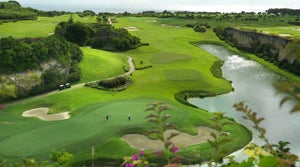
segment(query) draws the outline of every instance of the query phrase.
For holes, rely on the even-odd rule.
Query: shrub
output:
[[[220,39],[223,40],[225,39],[224,34],[224,27],[220,26],[216,26],[213,30]]]
[[[107,88],[113,88],[118,87],[125,84],[126,82],[126,78],[124,77],[118,77],[110,79],[100,81],[98,84],[100,86]]]
[[[73,155],[70,153],[64,150],[60,151],[53,150],[51,154],[50,155],[52,161],[56,162],[60,165],[61,165],[65,164],[69,162],[73,159]]]
[[[195,25],[194,27],[194,31],[197,32],[202,32],[202,33],[206,32],[206,27],[204,26]]]

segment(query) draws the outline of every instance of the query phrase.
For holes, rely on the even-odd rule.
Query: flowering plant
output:
[[[149,167],[149,163],[146,158],[145,155],[144,151],[142,148],[139,152],[139,154],[132,154],[132,156],[124,157],[124,161],[122,165],[122,166],[129,167]]]
[[[163,112],[170,109],[170,107],[169,106],[163,103],[152,103],[148,105],[151,107],[146,108],[145,111],[152,111],[152,113],[147,116],[146,119],[148,119],[148,122],[154,123],[158,125],[158,129],[153,129],[147,132],[147,134],[152,134],[154,135],[160,140],[164,143],[164,150],[160,151],[153,152],[159,156],[157,157],[164,157],[167,162],[167,164],[179,164],[180,162],[183,158],[182,156],[177,156],[171,155],[176,153],[179,151],[179,147],[178,147],[170,140],[174,137],[178,135],[178,133],[172,133],[168,136],[165,135],[165,131],[170,129],[174,129],[177,130],[177,126],[171,123],[167,122],[167,121],[171,116],[170,114],[166,114]],[[170,158],[173,157],[172,159]]]
[[[176,125],[167,122],[167,120],[172,116],[169,114],[165,114],[164,111],[169,109],[170,107],[167,105],[163,103],[151,103],[148,108],[145,109],[145,111],[152,111],[152,113],[147,116],[148,122],[154,123],[158,125],[157,129],[153,129],[147,132],[146,134],[150,134],[154,135],[160,140],[161,140],[164,146],[162,150],[158,150],[153,152],[152,154],[156,154],[159,158],[163,158],[166,164],[165,167],[169,166],[170,167],[175,167],[179,166],[180,163],[183,158],[184,157],[176,155],[177,152],[179,152],[179,147],[178,147],[170,140],[174,137],[178,135],[177,133],[171,133],[168,137],[164,134],[166,130],[173,129],[177,129]],[[148,167],[149,163],[146,158],[143,150],[140,150],[139,154],[134,154],[130,157],[124,157],[124,161],[122,165],[122,166],[129,167]]]

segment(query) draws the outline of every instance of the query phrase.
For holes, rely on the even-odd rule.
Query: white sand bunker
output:
[[[162,27],[166,27],[177,28],[181,28],[181,26],[174,26],[166,24],[161,24]]]
[[[290,37],[292,35],[288,34],[279,34],[279,36],[286,37]]]
[[[129,27],[124,27],[124,29],[126,29],[128,31],[138,31],[140,29],[136,27],[131,27],[133,26]]]
[[[181,147],[194,145],[206,142],[208,139],[212,139],[212,136],[210,135],[212,132],[216,132],[215,130],[210,128],[201,126],[202,127],[198,127],[198,134],[194,136],[191,135],[186,133],[182,133],[176,130],[169,130],[165,132],[165,136],[169,136],[172,133],[179,133],[179,135],[178,135],[173,138],[172,137],[172,142],[176,145]],[[122,139],[126,141],[130,146],[137,149],[154,150],[158,150],[163,149],[163,143],[159,140],[152,140],[147,137],[143,135],[137,134],[127,134],[122,137]]]
[[[39,107],[41,108],[37,108],[25,111],[26,112],[23,112],[22,116],[25,117],[37,117],[42,120],[47,121],[53,121],[69,119],[70,117],[69,113],[71,112],[66,112],[54,114],[48,114],[49,108],[45,107]]]
[[[146,20],[146,22],[155,23],[158,21],[156,20],[152,19],[150,20]]]

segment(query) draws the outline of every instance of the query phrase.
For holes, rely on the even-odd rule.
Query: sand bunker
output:
[[[286,37],[290,37],[292,35],[288,34],[279,34],[279,36]]]
[[[26,112],[23,112],[22,116],[25,117],[37,117],[42,120],[47,121],[53,121],[69,119],[70,117],[69,112],[66,112],[54,114],[48,114],[49,108],[45,107],[40,107],[42,108],[37,108],[25,111]]]
[[[146,20],[146,22],[155,23],[158,21],[156,20]]]
[[[181,28],[181,26],[174,26],[165,24],[161,24],[162,27],[166,27],[177,28]]]
[[[124,27],[124,29],[126,29],[128,31],[138,31],[140,29],[136,27]]]
[[[300,31],[300,28],[292,28],[292,30]]]
[[[216,131],[215,130],[210,128],[201,126],[202,127],[198,127],[198,134],[194,136],[191,135],[186,133],[182,133],[176,130],[169,130],[165,132],[165,135],[168,136],[172,133],[179,133],[179,135],[175,136],[172,140],[172,142],[176,145],[181,147],[194,145],[206,142],[208,139],[212,139],[211,133]],[[127,134],[122,137],[122,139],[126,141],[130,146],[137,149],[154,150],[158,150],[163,149],[163,143],[159,140],[152,140],[143,135],[137,134]]]

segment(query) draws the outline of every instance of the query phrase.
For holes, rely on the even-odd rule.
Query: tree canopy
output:
[[[56,26],[55,30],[55,34],[60,35],[69,41],[77,44],[81,46],[85,46],[88,45],[93,47],[93,48],[106,50],[113,51],[123,51],[131,49],[136,47],[140,45],[140,40],[137,36],[133,36],[126,30],[121,28],[117,29],[109,25],[105,25],[98,23],[91,24],[87,24],[79,22],[73,22],[71,17],[68,22],[61,22]]]
[[[82,53],[78,47],[71,43],[66,41],[65,39],[59,36],[53,35],[55,36],[50,36],[46,38],[24,39],[16,39],[12,37],[2,38],[0,40],[0,70],[2,74],[7,74],[15,72],[21,72],[26,70],[39,69],[41,62],[46,61],[52,58],[56,59],[60,62],[67,67],[71,67],[72,57],[75,61],[79,62],[82,57]]]
[[[9,1],[7,2],[0,2],[0,19],[3,20],[28,20],[37,19],[38,14],[33,10],[30,8],[24,8],[16,1]]]

